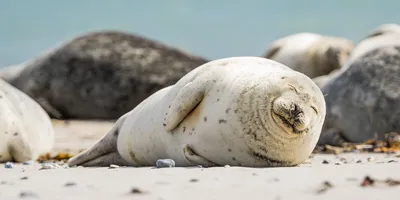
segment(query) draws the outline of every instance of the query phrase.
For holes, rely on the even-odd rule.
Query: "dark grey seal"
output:
[[[117,31],[98,31],[84,34],[74,38],[30,61],[16,66],[4,68],[0,71],[0,77],[7,81],[33,98],[47,111],[52,118],[59,118],[66,119],[70,118],[93,119],[115,119],[128,112],[144,99],[160,89],[173,84],[191,70],[207,62],[206,59],[188,54],[175,48],[129,33]]]
[[[400,45],[398,46],[389,46],[381,47],[366,53],[351,63],[347,69],[323,86],[322,90],[326,100],[327,112],[319,143],[320,144],[340,145],[344,142],[362,142],[372,138],[383,139],[386,133],[400,131]]]

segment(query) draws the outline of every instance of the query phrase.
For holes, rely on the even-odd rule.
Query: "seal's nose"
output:
[[[305,116],[304,109],[297,103],[292,100],[284,99],[278,99],[274,102],[273,109],[274,113],[280,117],[282,121],[293,128],[296,131],[301,131],[305,130],[308,126],[309,125],[309,121],[307,117]]]

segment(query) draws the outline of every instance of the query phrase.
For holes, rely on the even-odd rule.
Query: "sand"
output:
[[[291,199],[383,199],[388,198],[397,199],[400,195],[400,185],[392,181],[393,185],[383,182],[389,178],[400,181],[400,156],[396,154],[347,153],[338,155],[314,154],[300,166],[284,168],[262,168],[224,167],[202,168],[198,167],[188,168],[168,168],[158,169],[151,167],[136,168],[130,167],[108,168],[86,168],[82,167],[70,168],[60,162],[58,168],[50,169],[39,169],[43,166],[39,162],[27,165],[19,164],[14,164],[13,168],[0,167],[0,199],[94,199],[98,200],[107,199],[152,199],[156,200],[217,199],[270,199],[274,200]],[[55,151],[65,151],[76,152],[92,145],[113,126],[113,122],[84,122],[74,121],[67,124],[59,121],[54,121],[57,133]],[[374,184],[366,187],[360,186],[367,175],[375,180]]]

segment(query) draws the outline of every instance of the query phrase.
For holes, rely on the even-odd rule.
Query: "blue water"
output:
[[[367,34],[370,30],[383,23],[400,23],[400,0],[379,1],[375,0],[277,0],[273,1],[265,0],[248,0],[244,1],[226,0],[153,0],[140,1],[136,0],[70,0],[66,1],[46,0],[0,0],[0,66],[15,64],[25,61],[60,42],[90,30],[111,29],[125,30],[181,48],[193,53],[210,59],[214,59],[231,56],[258,56],[263,54],[268,44],[279,37],[298,32],[308,31],[345,37],[357,41]]]

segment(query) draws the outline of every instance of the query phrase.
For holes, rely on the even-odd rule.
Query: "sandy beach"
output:
[[[326,154],[313,154],[309,159],[299,166],[286,168],[255,168],[233,167],[228,166],[208,168],[195,167],[191,168],[165,168],[159,169],[152,167],[136,168],[130,167],[104,168],[87,168],[81,167],[69,168],[61,161],[51,169],[42,169],[42,163],[22,164],[14,164],[12,168],[0,167],[0,199],[94,199],[98,200],[107,199],[152,199],[156,200],[205,199],[272,199],[276,200],[289,199],[377,199],[394,198],[400,196],[400,154],[372,153],[345,153],[340,155]],[[54,152],[68,152],[75,153],[89,147],[112,127],[113,122],[100,122],[96,121],[86,122],[72,121],[68,123],[54,120],[57,136]]]

